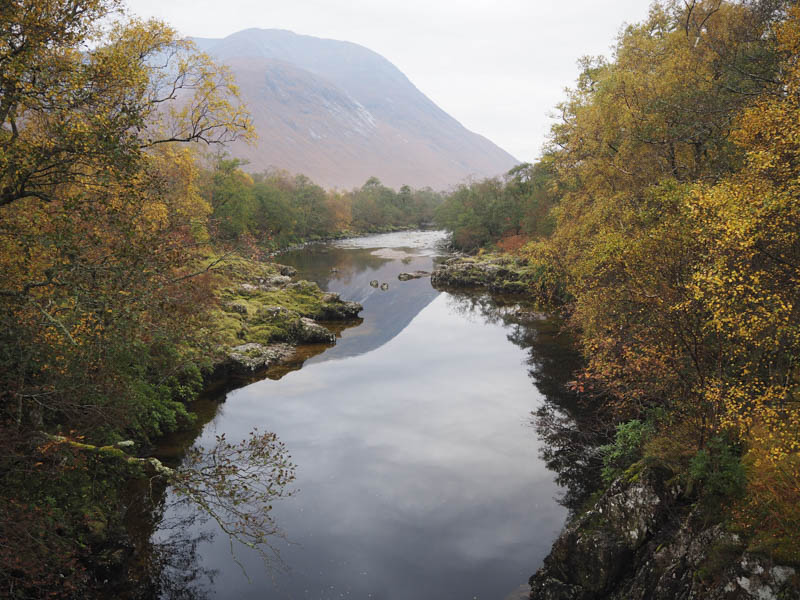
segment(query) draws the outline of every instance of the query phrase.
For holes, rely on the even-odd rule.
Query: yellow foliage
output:
[[[721,424],[761,447],[762,460],[783,461],[787,455],[800,453],[800,382],[796,356],[800,358],[800,323],[797,312],[800,283],[800,170],[800,67],[795,59],[800,51],[800,13],[796,6],[778,30],[779,50],[784,57],[783,72],[786,94],[766,94],[741,114],[732,137],[747,155],[744,168],[714,186],[701,186],[688,201],[695,221],[695,235],[707,249],[707,260],[696,269],[691,286],[692,294],[708,311],[707,326],[724,344],[729,374],[711,379],[703,391],[705,399],[725,406]]]

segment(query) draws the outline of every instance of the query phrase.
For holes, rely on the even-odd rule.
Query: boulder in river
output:
[[[520,268],[514,266],[510,260],[490,259],[480,259],[472,257],[458,257],[454,259],[449,259],[435,269],[431,277],[433,287],[483,287],[495,292],[513,294],[524,294],[530,292],[530,286]]]
[[[325,293],[322,298],[323,304],[314,317],[324,321],[335,321],[352,320],[358,318],[358,314],[363,310],[363,306],[356,302],[344,301],[335,293]]]
[[[430,275],[429,271],[418,270],[413,272],[403,272],[398,275],[398,279],[401,281],[406,281],[423,277]]]

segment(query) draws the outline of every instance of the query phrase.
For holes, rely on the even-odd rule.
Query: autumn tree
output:
[[[122,19],[114,0],[57,1],[3,1],[0,12],[0,328],[0,415],[3,539],[0,570],[4,593],[36,597],[47,587],[78,594],[72,586],[87,583],[81,568],[87,551],[84,522],[87,511],[113,516],[123,470],[46,441],[52,432],[66,433],[93,445],[131,437],[143,443],[189,418],[183,400],[193,397],[201,381],[202,340],[194,328],[211,296],[198,246],[205,241],[211,207],[201,195],[194,148],[177,144],[195,141],[216,144],[249,135],[249,119],[239,103],[232,77],[162,23]],[[24,538],[35,531],[37,554]],[[40,566],[60,565],[51,578]],[[12,526],[17,521],[32,524],[26,531]]]
[[[680,404],[701,433],[715,430],[720,416],[716,406],[702,402],[702,390],[723,356],[715,332],[706,327],[707,308],[691,290],[694,270],[708,251],[693,229],[693,216],[686,202],[697,182],[714,182],[738,170],[745,153],[731,138],[736,117],[757,96],[778,90],[774,24],[783,17],[778,5],[767,6],[722,2],[697,2],[690,5],[671,3],[654,5],[647,21],[627,28],[620,36],[613,61],[585,59],[577,87],[560,107],[564,119],[553,128],[551,148],[561,193],[552,248],[575,299],[573,321],[582,330],[591,375],[634,411],[651,404]]]
[[[755,439],[769,447],[772,459],[800,452],[800,384],[797,358],[800,354],[800,203],[800,68],[796,60],[800,52],[800,13],[795,6],[778,30],[783,90],[776,94],[765,94],[739,116],[732,140],[747,154],[743,169],[712,186],[699,186],[688,202],[695,220],[693,232],[706,248],[706,258],[695,271],[690,289],[708,310],[707,328],[723,340],[725,369],[718,369],[704,390],[709,401],[720,404],[722,425],[734,428],[739,436]]]

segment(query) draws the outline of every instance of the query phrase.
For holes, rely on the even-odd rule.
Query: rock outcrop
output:
[[[750,553],[738,536],[725,530],[721,524],[707,525],[676,485],[667,485],[657,471],[645,470],[633,482],[622,478],[616,481],[590,509],[573,519],[557,539],[543,566],[530,580],[532,600],[779,600],[800,598],[800,580],[795,569]]]
[[[418,270],[413,272],[403,272],[398,275],[398,280],[403,281],[407,281],[413,279],[422,278],[431,274],[427,271]]]
[[[325,293],[322,298],[322,306],[316,313],[315,318],[322,321],[344,321],[357,319],[359,313],[363,310],[363,306],[356,302],[342,300],[337,293]]]
[[[485,288],[495,293],[521,294],[530,292],[532,283],[529,273],[524,269],[527,265],[524,259],[513,259],[509,257],[493,257],[487,258],[465,257],[456,257],[447,260],[436,268],[431,277],[431,282],[434,287]]]
[[[293,352],[293,347],[288,344],[272,344],[266,346],[258,343],[250,342],[232,348],[227,352],[228,366],[231,371],[243,374],[249,374],[269,368],[286,360]]]
[[[219,349],[212,379],[217,379],[228,374],[250,375],[286,360],[294,344],[334,344],[337,336],[318,321],[357,321],[359,313],[363,308],[359,303],[343,301],[336,293],[324,293],[316,283],[303,280],[295,281],[296,269],[287,266],[235,258],[226,268],[228,284],[218,290],[219,310],[214,312],[215,321],[211,327],[216,333]]]
[[[274,266],[282,276],[294,277],[297,273],[297,270],[293,267],[285,265],[281,265],[276,263]]]
[[[302,317],[293,323],[293,336],[298,342],[308,344],[327,343],[334,344],[336,339],[334,334],[325,327],[306,317]]]

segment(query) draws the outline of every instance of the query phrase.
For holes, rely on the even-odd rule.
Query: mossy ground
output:
[[[470,287],[485,288],[496,293],[523,295],[529,295],[541,302],[555,306],[563,303],[566,298],[563,282],[554,277],[551,269],[523,255],[514,255],[503,253],[479,253],[479,255],[460,257],[438,268],[432,280],[436,284],[455,287]]]
[[[207,330],[218,354],[223,354],[226,349],[249,342],[264,344],[293,341],[293,334],[299,317],[313,318],[321,313],[326,303],[323,292],[314,282],[302,281],[289,282],[280,273],[279,267],[272,263],[237,257],[224,259],[215,270],[214,292],[217,306],[210,311]],[[207,260],[212,263],[219,258],[210,256]]]

